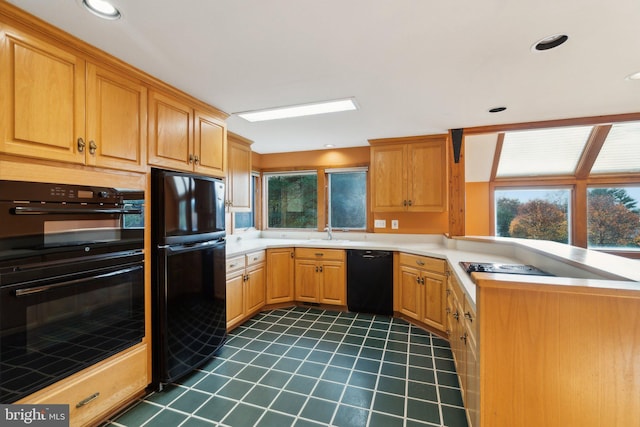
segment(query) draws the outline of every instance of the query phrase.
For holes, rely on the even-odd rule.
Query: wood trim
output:
[[[368,141],[370,145],[375,146],[375,145],[394,144],[401,144],[418,142],[431,141],[442,141],[442,139],[450,137],[450,132],[445,134],[424,135],[420,136],[398,137],[392,138],[372,139]],[[466,128],[465,131],[466,134]]]
[[[496,178],[499,163],[503,147],[505,134],[500,132],[498,135],[493,161],[492,168],[490,175],[490,181],[494,181]]]
[[[587,207],[587,186],[585,180],[577,180],[574,186],[574,190],[572,196],[571,222],[572,226],[571,235],[571,244],[578,247],[587,248],[588,239],[587,224],[587,218],[588,214]]]
[[[528,130],[553,127],[575,126],[582,125],[596,125],[630,121],[636,121],[640,120],[640,112],[623,114],[594,116],[585,117],[532,122],[517,123],[481,126],[465,128],[465,135],[492,133],[498,133],[507,131],[522,130]]]
[[[613,125],[604,125],[602,126],[595,126],[592,130],[575,170],[575,175],[577,179],[587,179],[594,164]]]
[[[448,169],[449,213],[449,235],[454,236],[465,236],[465,151],[464,134],[462,137],[460,152],[459,162],[455,163],[452,131],[450,130],[447,142],[448,160],[449,165]]]

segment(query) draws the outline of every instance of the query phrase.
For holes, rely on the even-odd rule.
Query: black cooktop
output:
[[[460,262],[460,264],[466,272],[470,274],[474,272],[501,273],[512,274],[545,276],[551,276],[553,275],[530,265],[518,264],[489,263],[467,262]]]

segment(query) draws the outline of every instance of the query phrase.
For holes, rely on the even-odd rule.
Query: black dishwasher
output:
[[[388,315],[393,315],[393,252],[376,250],[357,250],[349,249],[347,253],[347,302],[349,311]]]

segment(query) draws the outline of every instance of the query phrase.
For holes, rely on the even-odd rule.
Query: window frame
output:
[[[368,166],[363,166],[361,167],[327,168],[324,171],[326,182],[325,213],[326,226],[333,229],[342,230],[346,232],[350,231],[359,232],[366,232],[368,228],[369,212],[369,192],[368,188],[369,184]],[[331,223],[331,174],[342,174],[351,173],[364,173],[365,177],[365,201],[364,224],[362,228],[354,228],[334,227]]]
[[[320,230],[321,216],[318,208],[321,203],[320,197],[318,197],[318,190],[321,186],[320,178],[321,174],[318,169],[308,169],[262,172],[262,195],[263,203],[261,213],[262,211],[262,229],[268,231],[303,231]],[[294,176],[297,175],[316,175],[316,189],[317,193],[316,198],[316,216],[317,222],[315,228],[277,228],[269,227],[269,212],[268,191],[269,177],[274,176]]]

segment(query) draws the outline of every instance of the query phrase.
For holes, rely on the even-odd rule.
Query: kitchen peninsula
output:
[[[409,254],[445,261],[447,266],[446,303],[446,321],[444,330],[436,331],[450,340],[469,419],[472,425],[493,426],[535,425],[560,426],[634,425],[640,415],[640,374],[640,269],[636,261],[551,242],[479,237],[450,238],[436,235],[395,235],[346,233],[346,239],[326,240],[326,233],[256,232],[230,236],[227,257],[235,257],[258,251],[281,251],[285,248],[360,249],[390,250],[397,254]],[[506,274],[474,273],[470,276],[458,264],[463,261],[531,264],[555,276],[517,276]],[[394,285],[394,310],[396,314],[418,324],[423,323],[403,314],[398,295],[401,284],[396,261]],[[279,305],[298,303],[292,298]],[[267,255],[267,275],[270,269]]]

